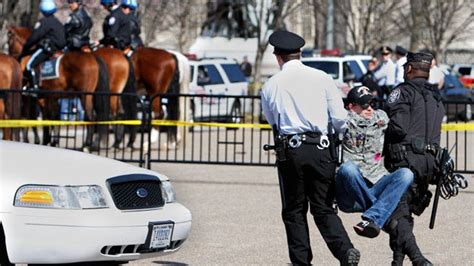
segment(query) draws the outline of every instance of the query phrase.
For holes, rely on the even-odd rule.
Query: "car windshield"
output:
[[[356,80],[360,80],[362,78],[363,74],[363,72],[359,65],[356,61],[355,61],[352,60],[347,62],[350,68],[350,69],[355,76]]]
[[[244,82],[246,81],[246,79],[243,73],[240,68],[237,64],[223,64],[221,65],[225,72],[228,78],[231,83]]]
[[[308,65],[307,66],[321,70],[325,72],[330,75],[333,79],[338,79],[339,77],[339,66],[338,62],[334,62],[310,61],[306,61],[302,63],[306,65]]]
[[[364,65],[365,65],[366,69],[368,69],[368,67],[370,60],[368,59],[366,60],[361,60]]]
[[[224,83],[222,78],[217,69],[214,65],[204,65],[198,67],[198,71],[197,84],[201,86],[204,85],[218,84],[222,84]]]
[[[462,83],[460,82],[456,76],[450,74],[446,74],[448,75],[445,75],[444,80],[445,83],[444,84],[443,89],[462,88],[464,87]]]

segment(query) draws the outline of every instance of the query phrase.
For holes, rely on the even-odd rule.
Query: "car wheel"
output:
[[[5,236],[4,234],[3,227],[0,223],[0,265],[8,265],[6,266],[14,265],[9,262],[9,260],[6,248]]]
[[[242,111],[242,107],[240,102],[239,100],[235,100],[231,107],[230,116],[228,120],[229,123],[232,123],[237,124],[242,123],[243,119]],[[239,128],[226,128],[230,130],[235,130]]]

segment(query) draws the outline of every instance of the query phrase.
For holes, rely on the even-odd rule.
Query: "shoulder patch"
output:
[[[396,102],[399,98],[400,97],[400,93],[401,93],[399,88],[397,88],[393,90],[389,96],[388,101],[388,103],[392,103]]]
[[[41,24],[42,23],[38,22],[34,25],[34,29],[38,29],[41,25]]]
[[[108,23],[111,27],[116,21],[115,17],[110,17]]]

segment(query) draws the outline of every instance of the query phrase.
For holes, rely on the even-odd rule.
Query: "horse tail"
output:
[[[97,120],[102,121],[106,121],[109,119],[110,105],[109,96],[110,90],[109,79],[109,75],[107,67],[105,63],[101,57],[95,56],[97,62],[99,67],[99,73],[96,91],[101,94],[94,96],[94,101],[95,109],[97,113]]]
[[[129,64],[129,69],[128,78],[127,80],[123,91],[126,95],[122,96],[122,103],[125,114],[126,119],[136,119],[137,117],[137,106],[135,97],[136,93],[136,83],[135,72],[133,64],[130,57],[125,56]],[[135,96],[130,96],[133,95]]]
[[[175,54],[171,53],[175,63],[175,69],[171,82],[167,91],[171,94],[176,94],[180,93],[180,81],[179,83],[180,78],[179,63],[177,58]],[[178,120],[179,118],[179,102],[178,97],[172,97],[168,99],[168,111],[169,119],[172,120]]]

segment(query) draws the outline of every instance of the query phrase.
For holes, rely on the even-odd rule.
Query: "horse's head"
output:
[[[31,34],[31,29],[24,27],[8,27],[8,40],[9,54],[12,56],[16,57],[21,53],[23,46],[27,39]]]

